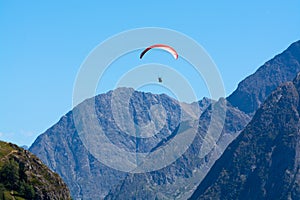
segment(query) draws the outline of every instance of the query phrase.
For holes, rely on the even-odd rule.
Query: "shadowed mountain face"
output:
[[[131,199],[135,198],[142,199],[185,199],[189,197],[214,163],[224,151],[227,146],[244,128],[250,120],[249,115],[238,109],[239,104],[250,108],[253,102],[246,99],[238,99],[230,98],[230,103],[224,99],[214,102],[204,99],[198,102],[200,110],[196,111],[195,104],[188,104],[180,103],[165,95],[156,95],[148,93],[137,92],[127,88],[117,89],[121,101],[128,93],[132,93],[129,103],[129,111],[135,124],[142,125],[151,122],[151,116],[157,119],[150,130],[156,132],[153,136],[137,139],[134,134],[140,131],[129,123],[115,123],[118,118],[126,122],[126,114],[114,111],[110,104],[113,91],[85,101],[78,106],[88,106],[84,110],[88,114],[91,108],[88,102],[95,102],[95,115],[90,115],[97,119],[102,129],[113,144],[129,152],[136,152],[141,153],[155,151],[169,144],[178,133],[178,128],[181,123],[190,124],[197,119],[197,126],[190,126],[196,133],[194,140],[187,148],[183,155],[174,162],[156,171],[137,174],[127,173],[108,167],[100,162],[90,152],[83,143],[79,133],[74,124],[73,115],[76,108],[61,118],[59,122],[47,130],[44,134],[40,135],[29,149],[38,156],[52,169],[59,174],[69,186],[73,198],[77,199]],[[262,72],[251,75],[256,81],[247,83],[248,87],[252,89],[246,92],[259,94],[260,101],[264,101],[265,97],[271,93],[264,85],[267,77],[261,76]],[[280,76],[285,80],[272,81],[272,88],[287,79],[292,80],[290,68],[284,66],[280,71]],[[221,118],[212,127],[210,124],[215,106],[221,108],[219,114],[226,116],[223,122]],[[288,57],[283,53],[275,57],[283,62],[288,63],[288,59],[293,59],[292,63],[298,62],[299,71],[299,56],[295,62],[294,56]],[[279,65],[269,62],[268,67],[262,67],[270,74],[277,73]],[[93,126],[89,126],[90,134],[96,136],[100,133]],[[240,96],[245,95],[245,90],[240,90],[240,86],[233,95]],[[158,112],[150,108],[159,104],[158,108],[163,108],[164,112]],[[207,141],[215,142],[212,149],[207,148]],[[207,131],[211,129],[221,129],[220,136],[217,131]],[[299,50],[300,46],[296,43],[291,46]],[[260,82],[264,83],[262,88],[255,84]],[[163,115],[166,119],[166,123],[161,120]],[[117,118],[113,113],[118,113]],[[207,152],[202,155],[203,151]]]
[[[271,95],[256,113],[252,120],[242,133],[230,144],[221,157],[214,165],[208,174],[196,190],[191,199],[300,199],[300,158],[299,154],[300,150],[300,103],[299,99],[300,89],[300,74],[298,74],[294,81],[285,83],[275,91]]]
[[[281,84],[288,81],[292,80],[300,70],[300,41],[297,41],[290,46],[287,50],[280,54],[276,56],[272,59],[259,68],[255,73],[249,76],[241,82],[239,83],[238,87],[227,99],[233,106],[237,107],[242,111],[249,114],[253,114],[264,101],[269,94]]]

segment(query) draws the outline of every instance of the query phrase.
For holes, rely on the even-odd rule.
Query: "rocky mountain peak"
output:
[[[79,133],[74,119],[74,115],[79,112],[84,112],[88,117],[95,116],[96,124],[88,125],[91,135],[95,134],[93,139],[97,138],[99,132],[96,126],[100,126],[102,131],[112,144],[128,152],[135,152],[142,153],[154,151],[160,146],[162,146],[177,133],[179,125],[182,121],[192,121],[199,118],[201,112],[207,108],[210,104],[210,100],[206,97],[203,101],[195,102],[191,104],[180,102],[164,94],[153,94],[144,92],[136,91],[131,88],[117,88],[117,89],[94,97],[86,100],[77,106],[71,111],[61,118],[55,125],[39,136],[30,148],[30,151],[33,152],[43,160],[49,167],[61,175],[61,176],[68,185],[74,198],[89,199],[95,199],[102,198],[117,184],[124,179],[127,173],[115,169],[100,162],[98,158],[84,141]],[[137,139],[137,133],[146,135],[142,135]],[[123,160],[124,165],[127,161]]]

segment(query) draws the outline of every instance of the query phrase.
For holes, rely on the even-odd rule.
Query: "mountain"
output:
[[[183,117],[183,120],[190,120],[199,115],[194,108],[196,104],[189,104],[181,103],[163,94],[157,95],[135,91],[129,88],[121,88],[92,98],[85,101],[61,118],[58,123],[39,136],[30,148],[31,151],[44,161],[45,164],[60,175],[69,187],[73,198],[78,199],[95,199],[102,198],[117,184],[126,177],[127,173],[109,167],[99,162],[95,156],[91,154],[82,141],[75,126],[73,116],[77,109],[81,107],[88,113],[90,109],[89,105],[94,102],[99,123],[109,139],[117,146],[124,149],[129,152],[148,152],[162,145],[161,141],[167,141],[172,136],[178,127],[178,123]],[[117,124],[113,110],[108,102],[111,102],[112,96],[117,94],[117,99],[123,101],[127,94],[132,94],[129,103],[129,109],[134,121],[137,125],[142,125],[151,122],[151,118],[159,119],[160,112],[155,114],[152,108],[158,105],[165,109],[166,120],[166,124],[154,131],[156,134],[148,138],[142,138],[137,141],[136,138],[124,132],[124,128]],[[200,103],[200,111],[205,109],[209,105],[211,101],[207,99],[203,99]],[[134,127],[126,127],[133,130],[127,131],[134,133]],[[122,121],[128,122],[126,118]]]
[[[27,145],[23,145],[20,147],[26,150],[30,149],[29,148]]]
[[[238,87],[227,99],[233,106],[237,107],[242,111],[249,114],[253,114],[259,107],[263,103],[267,96],[281,84],[288,81],[292,80],[300,70],[300,40],[291,45],[282,53],[276,56],[272,59],[259,68],[255,73],[249,76],[245,79],[239,83]]]
[[[190,199],[300,199],[300,158],[299,154],[300,150],[300,103],[299,99],[300,91],[300,72],[293,82],[288,82],[284,84],[271,94],[255,115],[252,120],[242,133],[230,144],[218,161],[216,162]]]
[[[0,141],[0,199],[16,199],[23,200],[21,199],[52,200],[66,200],[71,199],[70,193],[66,185],[58,175],[46,167],[38,158],[28,151],[13,144]]]
[[[251,119],[254,113],[241,108],[241,104],[251,108],[253,102],[249,100],[231,98],[214,101],[204,99],[196,103],[190,104],[181,103],[165,95],[157,95],[135,91],[128,88],[120,88],[84,101],[64,116],[53,126],[39,136],[30,148],[32,152],[42,159],[45,164],[60,175],[69,187],[73,198],[78,199],[125,199],[139,198],[144,199],[185,199],[190,196],[215,162],[231,142],[245,127]],[[100,150],[96,151],[86,148],[85,142],[78,131],[83,127],[87,128],[96,141],[101,141],[99,137],[99,130],[96,126],[87,124],[93,119],[100,125],[101,129],[113,144],[128,152],[153,152],[162,149],[183,133],[192,130],[196,132],[194,140],[186,149],[183,155],[172,163],[156,171],[135,174],[123,172],[105,165],[96,158],[103,152]],[[270,74],[276,74],[280,66],[280,75],[277,82],[271,82],[274,85],[287,79],[292,80],[290,68],[271,61],[264,65],[260,73],[256,73],[250,76],[256,81],[250,81],[246,79],[242,85],[246,84],[249,90],[241,90],[241,83],[233,96],[242,96],[251,92],[258,95],[261,102],[272,92],[264,87],[260,88],[258,83],[266,84],[266,77],[261,75],[265,71]],[[120,106],[128,94],[133,94],[128,102],[131,120],[124,113],[114,110],[110,103],[115,92],[120,102],[115,105]],[[292,66],[295,71],[300,70],[299,57],[285,55],[292,49],[300,50],[297,42],[275,58],[283,63],[289,63],[289,59],[295,60],[291,63],[299,63]],[[128,135],[127,133],[134,134],[144,130],[137,130],[134,124],[126,123],[132,120],[137,126],[149,123],[153,125],[152,130],[155,134],[150,137],[138,139],[133,135]],[[86,119],[81,119],[81,125],[75,127],[74,116],[81,106],[86,115]],[[125,159],[114,160],[120,166],[131,166],[132,162],[124,161]],[[157,162],[151,163],[157,166],[173,155],[161,157],[161,163]],[[115,111],[123,123],[117,124]],[[162,115],[166,117],[166,124],[161,120]],[[210,121],[215,118],[216,122],[210,125]],[[195,106],[200,105],[200,110],[196,111]],[[150,107],[160,108],[157,112]],[[179,131],[181,127],[186,127],[186,130]],[[151,120],[151,116],[158,120]],[[95,104],[95,113],[92,111]],[[103,150],[110,149],[104,146]],[[187,141],[190,138],[182,138]],[[111,154],[107,158],[115,156]],[[164,125],[161,129],[159,125]]]

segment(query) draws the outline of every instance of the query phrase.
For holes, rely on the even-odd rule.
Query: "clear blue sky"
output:
[[[257,1],[219,1],[215,0],[195,1],[122,1],[84,1],[6,1],[0,0],[0,7],[0,139],[13,142],[19,145],[30,145],[36,137],[59,120],[59,118],[72,108],[72,98],[73,86],[77,73],[82,62],[94,47],[109,37],[125,30],[144,27],[161,27],[173,29],[190,36],[206,49],[218,67],[223,79],[227,95],[231,93],[237,86],[238,82],[253,72],[262,64],[285,49],[293,42],[300,39],[300,0],[280,1]]]

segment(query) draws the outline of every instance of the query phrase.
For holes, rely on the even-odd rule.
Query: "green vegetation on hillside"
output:
[[[31,200],[54,199],[71,199],[70,194],[68,189],[59,176],[50,170],[35,156],[29,152],[13,144],[7,143],[0,141],[0,200]]]
[[[0,168],[0,181],[1,179],[0,188],[0,199],[9,199],[11,195],[18,197],[22,197],[19,199],[34,199],[35,197],[35,192],[33,186],[28,179],[26,174],[24,170],[24,163],[19,163],[12,159],[7,162],[3,163],[5,164]],[[11,191],[7,196],[6,191]]]

